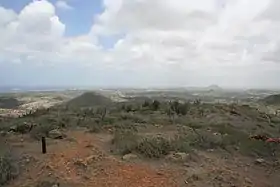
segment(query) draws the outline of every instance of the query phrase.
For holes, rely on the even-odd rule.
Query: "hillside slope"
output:
[[[94,92],[87,92],[67,102],[66,105],[70,107],[87,107],[100,106],[104,106],[112,104],[112,100],[108,98]]]
[[[13,109],[17,108],[20,104],[20,103],[17,99],[10,97],[0,97],[0,108],[9,109]]]
[[[280,94],[275,94],[277,95],[272,95],[268,96],[263,99],[260,100],[260,102],[271,105],[279,105],[280,103]]]

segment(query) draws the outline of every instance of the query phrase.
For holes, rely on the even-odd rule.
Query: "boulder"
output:
[[[62,139],[66,137],[66,135],[59,130],[57,129],[53,129],[55,130],[51,130],[48,134],[48,137],[54,139]]]

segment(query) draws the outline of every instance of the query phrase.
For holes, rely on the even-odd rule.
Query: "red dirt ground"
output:
[[[8,141],[20,154],[25,156],[24,168],[19,177],[10,184],[9,187],[26,187],[35,186],[41,181],[47,180],[60,182],[61,187],[182,187],[206,187],[204,186],[215,187],[243,186],[250,187],[275,187],[279,186],[280,170],[270,171],[271,167],[267,166],[262,166],[254,164],[254,159],[241,157],[241,155],[230,155],[228,159],[223,158],[224,156],[218,152],[198,152],[187,162],[179,164],[166,163],[165,160],[163,166],[161,161],[148,161],[140,160],[132,163],[125,162],[118,158],[111,155],[105,147],[110,139],[110,135],[84,133],[83,129],[67,132],[69,139],[61,140],[47,140],[48,148],[48,153],[44,155],[41,152],[41,144],[30,139],[28,135],[20,137],[12,135]]]
[[[68,133],[68,138],[69,136],[77,141],[64,141],[60,143],[56,143],[49,145],[47,154],[45,155],[39,154],[40,148],[39,142],[36,144],[37,148],[33,145],[28,145],[24,144],[24,149],[34,159],[26,169],[15,182],[10,185],[14,187],[19,186],[33,186],[41,180],[43,180],[47,177],[54,178],[65,183],[81,187],[85,186],[88,187],[155,187],[177,187],[176,180],[172,175],[172,171],[160,171],[160,172],[145,165],[125,163],[105,154],[94,145],[95,140],[93,135],[79,131]],[[37,152],[33,150],[37,149]]]

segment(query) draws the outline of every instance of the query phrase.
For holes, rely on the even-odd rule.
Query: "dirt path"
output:
[[[48,178],[56,179],[58,181],[75,186],[100,187],[151,187],[176,187],[177,185],[171,171],[158,171],[152,168],[147,165],[126,163],[118,160],[113,157],[106,154],[99,149],[95,143],[96,140],[94,135],[85,133],[81,131],[74,131],[67,134],[76,141],[67,141],[65,140],[51,143],[48,148],[48,154],[43,155],[38,151],[34,151],[34,149],[40,150],[39,147],[39,143],[25,143],[24,148],[25,153],[34,159],[31,160],[29,166],[13,184],[11,184],[12,187],[19,186],[33,186],[39,181]]]

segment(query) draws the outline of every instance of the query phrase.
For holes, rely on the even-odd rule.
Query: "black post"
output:
[[[46,149],[46,141],[45,137],[42,137],[42,153],[45,154],[46,154],[47,150]]]

